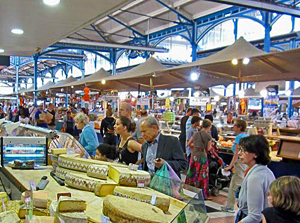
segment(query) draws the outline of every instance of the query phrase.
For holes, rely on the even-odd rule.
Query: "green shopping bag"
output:
[[[167,164],[165,162],[162,167],[158,170],[156,172],[150,183],[149,187],[153,189],[163,193],[170,196],[173,196],[172,186],[171,185],[171,181],[169,173]]]

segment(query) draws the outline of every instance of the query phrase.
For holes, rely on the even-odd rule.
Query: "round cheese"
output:
[[[87,174],[88,176],[97,178],[106,180],[107,179],[108,171],[108,166],[104,165],[89,165],[87,169]]]
[[[94,192],[96,184],[100,182],[102,183],[105,182],[97,179],[88,177],[80,174],[70,173],[65,176],[65,182],[68,186],[83,190],[90,191]]]

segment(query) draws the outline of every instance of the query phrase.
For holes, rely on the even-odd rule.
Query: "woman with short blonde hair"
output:
[[[269,206],[274,206],[267,208],[262,211],[263,217],[262,216],[263,223],[296,223],[300,222],[300,178],[293,176],[284,176],[274,180],[270,186]]]
[[[96,150],[99,144],[97,135],[96,134],[95,130],[91,126],[89,123],[89,117],[85,114],[81,112],[77,114],[74,119],[77,129],[82,130],[79,139],[80,144],[84,147],[91,157],[96,155]]]

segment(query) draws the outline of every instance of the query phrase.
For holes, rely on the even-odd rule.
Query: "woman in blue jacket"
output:
[[[82,130],[79,139],[80,144],[84,147],[89,154],[91,156],[95,156],[96,152],[96,150],[99,144],[98,139],[96,133],[93,128],[89,123],[89,119],[87,115],[83,113],[78,113],[74,119],[75,120],[75,124],[77,128]]]

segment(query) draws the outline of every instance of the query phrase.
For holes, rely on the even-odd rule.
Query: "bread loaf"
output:
[[[116,186],[114,190],[113,196],[114,195],[119,196],[121,197],[133,199],[138,201],[148,203],[150,204],[153,194],[157,195],[156,196],[156,201],[154,205],[159,208],[165,212],[169,211],[170,202],[170,198],[167,196],[161,193],[151,190],[144,188],[134,188],[128,187]]]
[[[119,197],[111,195],[105,197],[103,204],[103,214],[108,217],[109,217],[112,222],[117,223],[160,223],[167,222],[164,214],[162,210],[156,207],[146,203],[133,200]]]
[[[70,197],[62,196],[59,199],[58,208],[58,212],[82,212],[86,210],[86,205],[87,207],[86,201],[79,199],[74,198]]]
[[[105,180],[107,179],[108,171],[109,170],[107,165],[89,165],[87,171],[87,176],[93,177],[96,178]]]

